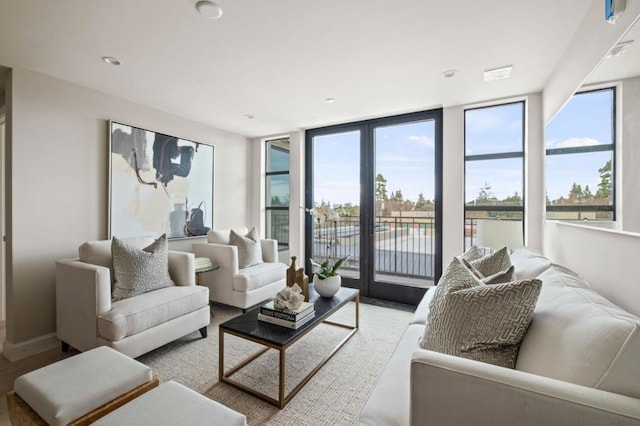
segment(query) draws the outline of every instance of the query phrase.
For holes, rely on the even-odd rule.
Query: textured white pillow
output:
[[[142,249],[130,245],[113,236],[111,247],[115,280],[112,296],[114,301],[136,296],[154,290],[175,285],[169,274],[168,265],[168,246],[165,233],[150,245]]]
[[[230,229],[220,229],[216,230],[210,230],[207,234],[207,242],[210,243],[229,245],[230,243]],[[248,232],[248,228],[244,227],[236,228],[234,230],[237,234],[242,235],[246,234]]]
[[[245,236],[239,234],[233,230],[230,231],[230,244],[238,247],[238,260],[240,269],[258,264],[263,263],[261,245],[259,236],[254,226]]]
[[[465,267],[460,259],[454,258],[439,282],[431,302],[424,333],[420,343],[422,348],[515,369],[515,364],[519,346],[526,333],[533,316],[533,312],[541,289],[541,281],[537,279],[490,285],[486,285],[479,281],[469,269]]]

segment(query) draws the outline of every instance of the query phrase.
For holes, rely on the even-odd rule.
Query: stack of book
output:
[[[262,306],[258,315],[258,320],[293,329],[297,329],[312,319],[315,315],[314,304],[307,302],[303,302],[299,308],[295,310],[286,310],[276,309],[274,306],[273,301],[271,301]]]
[[[196,257],[194,261],[195,271],[197,272],[210,270],[213,266],[211,261],[209,258],[203,257]]]

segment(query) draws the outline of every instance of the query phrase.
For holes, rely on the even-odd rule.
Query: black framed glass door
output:
[[[345,256],[349,258],[342,270],[343,285],[360,289],[362,295],[413,304],[419,301],[428,287],[434,284],[441,274],[442,109],[308,130],[306,137],[306,209],[314,208],[314,215],[308,214],[306,224],[306,258],[334,261]]]

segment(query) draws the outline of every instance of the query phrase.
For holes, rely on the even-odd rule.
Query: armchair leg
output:
[[[61,348],[62,352],[68,352],[70,348],[70,345],[67,343],[63,341],[61,341]]]
[[[202,327],[204,328],[200,328],[199,330],[202,337],[203,338],[207,338],[207,327]]]

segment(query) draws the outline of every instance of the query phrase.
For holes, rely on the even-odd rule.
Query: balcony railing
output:
[[[421,217],[378,216],[371,232],[374,237],[374,253],[375,271],[379,274],[428,280],[433,280],[434,270],[434,218]],[[345,275],[350,271],[355,272],[359,271],[361,259],[360,250],[360,222],[358,217],[348,217],[342,216],[338,221],[334,222],[329,221],[322,224],[314,224],[313,237],[313,250],[312,257],[320,262],[328,259],[332,262],[342,257],[351,256],[344,267]]]

